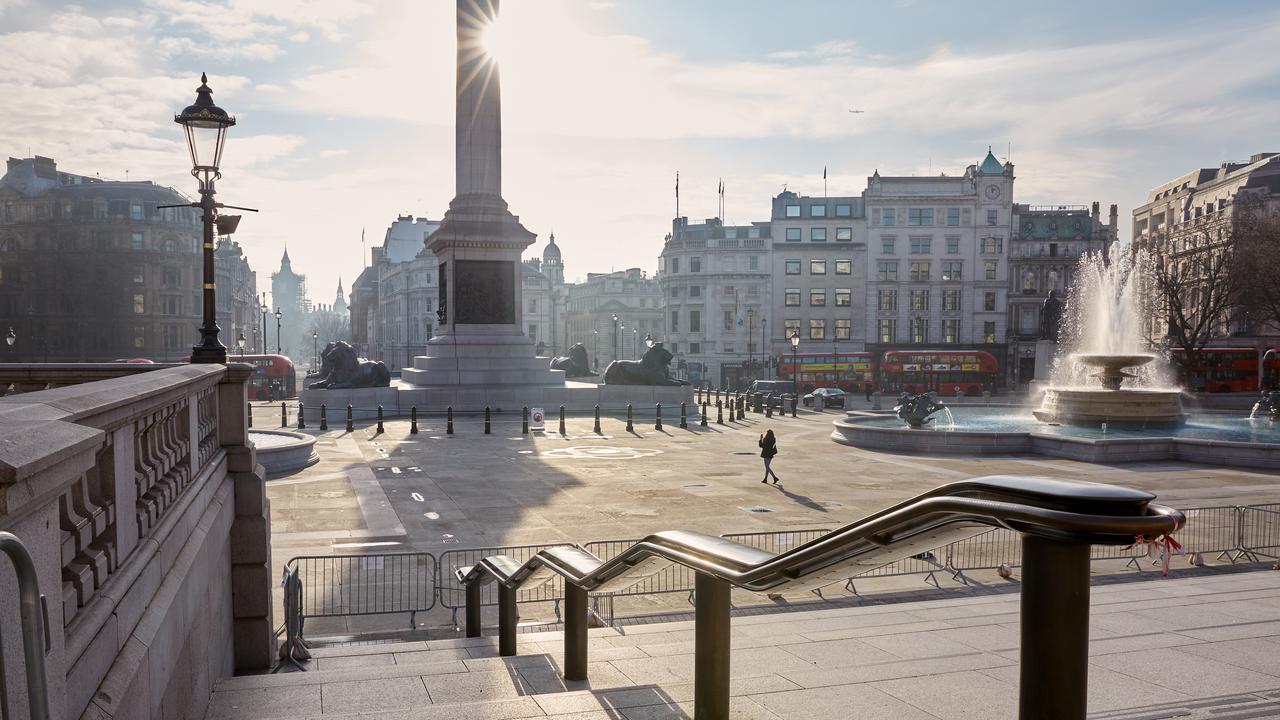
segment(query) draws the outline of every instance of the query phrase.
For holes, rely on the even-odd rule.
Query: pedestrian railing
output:
[[[437,576],[435,590],[440,605],[450,610],[452,623],[457,626],[457,612],[466,607],[465,589],[456,576],[456,570],[461,567],[468,567],[487,555],[501,554],[518,559],[528,559],[544,549],[568,545],[564,543],[499,546],[484,548],[462,549],[446,551],[440,555],[439,562],[444,571]],[[553,582],[537,588],[532,588],[519,593],[517,601],[523,603],[552,602],[557,621],[562,617],[560,604],[563,599],[563,584]],[[481,604],[488,606],[497,604],[496,589],[487,587],[481,594]]]
[[[303,633],[306,618],[332,617],[401,613],[410,614],[410,628],[415,627],[417,613],[429,610],[436,604],[438,595],[435,590],[437,559],[433,554],[425,552],[405,552],[356,555],[298,556],[289,560],[288,569],[297,572],[300,590],[299,635]]]

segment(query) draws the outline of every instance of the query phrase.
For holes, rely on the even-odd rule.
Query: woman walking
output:
[[[770,429],[764,434],[760,436],[758,444],[761,449],[760,455],[763,459],[765,471],[764,479],[762,479],[761,483],[767,483],[771,474],[773,477],[773,483],[777,484],[779,479],[775,472],[770,468],[773,457],[777,455],[776,439],[773,431]]]

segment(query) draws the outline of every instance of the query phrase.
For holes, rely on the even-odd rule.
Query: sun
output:
[[[486,24],[480,31],[480,46],[485,54],[490,58],[496,61],[502,61],[505,52],[509,52],[511,45],[507,29],[507,24],[496,18]]]

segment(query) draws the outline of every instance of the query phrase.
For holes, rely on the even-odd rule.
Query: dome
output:
[[[555,242],[555,238],[554,233],[551,233],[548,246],[544,250],[542,257],[544,262],[554,260],[558,262],[561,258],[561,251]]]

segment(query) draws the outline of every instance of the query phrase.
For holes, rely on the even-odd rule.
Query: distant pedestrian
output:
[[[865,397],[867,402],[870,402],[872,398],[872,386],[869,382],[865,386]]]
[[[761,456],[763,460],[765,471],[764,479],[762,479],[761,483],[767,483],[771,474],[772,475],[774,484],[778,484],[779,479],[775,472],[771,470],[771,461],[777,454],[776,437],[771,429],[759,437],[758,445],[761,449]]]

